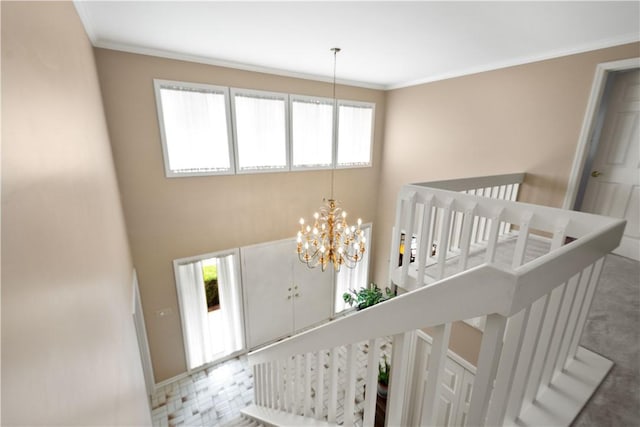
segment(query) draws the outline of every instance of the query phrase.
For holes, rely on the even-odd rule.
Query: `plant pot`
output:
[[[377,389],[377,393],[379,397],[387,399],[388,389],[388,385],[383,385],[385,384],[378,383]]]

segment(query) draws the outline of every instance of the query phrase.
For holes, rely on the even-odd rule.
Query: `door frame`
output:
[[[628,70],[636,68],[640,68],[640,57],[626,59],[603,63],[597,65],[589,99],[579,137],[572,167],[563,204],[563,209],[573,209],[578,193],[582,178],[585,165],[592,145],[598,141],[593,141],[593,136],[598,112],[602,100],[607,79],[610,72]]]

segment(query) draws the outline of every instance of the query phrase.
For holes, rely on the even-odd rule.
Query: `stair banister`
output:
[[[605,255],[618,245],[625,223],[620,220],[516,202],[518,187],[525,174],[509,175],[403,186],[398,199],[389,266],[391,282],[416,290],[250,353],[249,363],[255,365],[257,401],[282,408],[283,404],[292,412],[310,416],[311,389],[315,387],[314,418],[353,425],[354,366],[355,343],[369,340],[370,351],[366,377],[367,390],[374,390],[378,337],[393,336],[393,351],[387,419],[389,425],[403,424],[417,415],[408,416],[407,393],[411,385],[412,369],[424,365],[409,363],[415,344],[415,328],[433,327],[435,331],[423,405],[422,424],[433,424],[436,420],[437,387],[443,371],[451,322],[481,316],[487,317],[466,425],[512,423],[519,417],[529,421],[529,407],[553,379],[575,357],[591,357],[578,345]],[[336,404],[338,393],[338,346],[347,345],[347,375],[345,413],[337,417]],[[527,244],[538,231],[551,237],[551,251],[525,263]],[[496,249],[503,240],[515,238],[515,248],[508,264],[495,264]],[[372,425],[375,406],[375,394],[368,392],[362,410],[365,425]],[[484,264],[467,269],[467,260],[480,249],[485,250]],[[412,236],[417,235],[417,263],[410,263]],[[398,262],[401,231],[405,233],[405,248],[400,268]],[[312,381],[310,375],[312,351],[317,360],[313,366],[318,376]],[[438,243],[436,256],[431,255],[433,241]],[[290,367],[283,373],[280,369],[280,360]],[[566,236],[578,239],[565,245]],[[326,396],[322,386],[324,378],[327,382]],[[287,384],[277,378],[285,374]],[[323,406],[323,399],[328,399],[328,407]],[[511,233],[513,223],[518,233]],[[305,370],[300,369],[303,356]],[[269,396],[277,391],[280,397]]]

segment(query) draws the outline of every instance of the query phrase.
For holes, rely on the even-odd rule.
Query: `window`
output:
[[[205,85],[158,80],[154,80],[159,121],[163,147],[166,176],[188,176],[202,174],[230,174],[234,172],[231,157],[231,140],[228,129],[229,115],[227,88]]]
[[[287,112],[287,94],[238,90],[233,90],[232,94],[234,109],[234,128],[236,139],[237,166],[239,172],[281,169],[287,169],[288,165],[286,116]]]
[[[358,290],[361,288],[365,288],[369,285],[368,281],[369,265],[371,245],[371,235],[372,225],[370,224],[363,224],[362,229],[364,231],[366,240],[364,257],[352,270],[343,266],[340,271],[336,274],[335,289],[334,312],[336,314],[350,308],[349,304],[345,303],[342,295],[350,290]]]
[[[336,103],[330,98],[314,97],[155,79],[154,84],[166,177],[173,177],[320,169],[366,167],[371,166],[375,104],[355,101],[341,100]]]
[[[292,168],[331,168],[333,161],[333,100],[322,98],[313,98],[291,95],[291,102]]]
[[[234,249],[215,253],[180,259],[173,261],[183,333],[185,351],[188,369],[190,370],[237,352],[244,348],[244,333],[242,297],[239,266],[239,249]]]
[[[371,152],[373,129],[374,104],[349,101],[339,101],[338,106],[338,134],[337,167],[348,167],[371,166]]]

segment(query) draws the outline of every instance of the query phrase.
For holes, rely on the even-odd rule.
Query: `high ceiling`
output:
[[[102,1],[75,1],[76,7],[94,46],[314,79],[329,80],[333,71],[332,47],[343,48],[337,59],[337,75],[340,82],[385,89],[405,86],[631,42],[640,40],[640,2],[373,2],[268,2]]]

